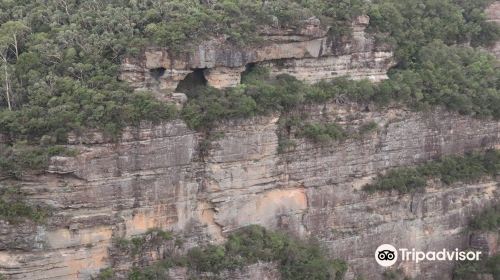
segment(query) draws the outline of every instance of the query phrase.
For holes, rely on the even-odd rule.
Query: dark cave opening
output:
[[[157,68],[151,69],[150,68],[150,73],[153,78],[157,80],[165,74],[166,68],[162,67]]]
[[[245,65],[245,69],[242,73],[241,71],[241,83],[244,84],[248,75],[254,71],[256,67],[256,63],[249,63]]]
[[[188,94],[189,93],[200,87],[204,87],[207,85],[207,81],[204,75],[204,68],[199,68],[201,69],[194,69],[193,72],[189,73],[184,79],[179,82],[176,89],[175,88],[175,92],[184,93]]]

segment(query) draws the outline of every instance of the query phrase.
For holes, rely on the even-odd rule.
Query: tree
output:
[[[11,98],[10,87],[10,79],[8,71],[9,65],[9,52],[13,52],[17,61],[19,57],[19,43],[23,36],[28,33],[29,29],[23,22],[17,21],[8,21],[0,26],[0,57],[2,61],[4,71],[5,87],[5,93],[9,110],[12,110]]]

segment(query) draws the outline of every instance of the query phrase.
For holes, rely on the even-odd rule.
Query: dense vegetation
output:
[[[455,268],[453,274],[453,280],[474,280],[489,279],[487,275],[492,275],[494,280],[500,280],[500,255],[498,254],[493,256],[486,258],[480,261],[476,261],[460,262]]]
[[[291,280],[314,279],[318,280],[337,279],[342,279],[347,269],[345,262],[327,258],[322,248],[315,241],[302,241],[280,232],[269,231],[259,226],[248,226],[231,234],[223,245],[208,245],[191,249],[186,256],[172,255],[148,267],[142,268],[134,268],[129,275],[129,280],[158,279],[164,279],[168,269],[174,266],[187,266],[190,272],[196,279],[196,275],[205,274],[215,276],[225,270],[234,270],[259,261],[277,263],[283,279]],[[117,245],[129,252],[136,252],[147,242],[158,242],[172,239],[172,235],[158,230],[152,232],[155,237],[159,235],[164,239],[140,237],[128,241],[120,240]],[[111,269],[106,269],[101,272],[102,279],[107,279],[103,276],[114,275]],[[165,234],[169,238],[163,238]],[[149,232],[146,236],[151,235]]]
[[[453,275],[453,280],[476,280],[483,279],[487,274],[492,275],[495,280],[500,279],[500,255],[497,254],[492,256],[485,258],[478,262],[464,262],[458,263],[454,270]],[[477,231],[485,231],[500,232],[500,205],[498,204],[484,210],[484,211],[470,221],[470,229]]]
[[[245,117],[269,111],[288,111],[306,102],[313,103],[320,103],[334,98],[345,97],[358,102],[374,102],[380,105],[386,105],[392,102],[402,102],[416,109],[423,109],[439,105],[458,112],[478,116],[500,118],[500,95],[498,88],[500,73],[495,64],[495,59],[489,55],[471,48],[461,47],[453,44],[468,43],[475,45],[492,44],[499,36],[498,26],[485,21],[483,10],[489,1],[467,1],[415,0],[411,1],[379,0],[368,8],[372,21],[371,30],[378,33],[379,39],[393,44],[400,63],[392,72],[389,80],[379,84],[373,84],[367,81],[352,81],[342,78],[313,85],[306,85],[288,76],[281,76],[275,81],[270,81],[265,70],[257,68],[242,80],[245,86],[223,92],[213,89],[207,89],[210,98],[203,94],[192,95],[190,103],[194,107],[188,107],[187,119],[197,118],[192,126],[196,128],[203,122],[209,123],[222,118]],[[216,100],[222,96],[222,100]]]
[[[25,202],[25,194],[17,187],[10,187],[8,188],[0,188],[0,220],[4,220],[13,223],[17,223],[22,222],[28,220],[38,223],[42,222],[50,215],[50,211],[49,207],[45,206],[36,206],[30,205]]]
[[[172,117],[171,109],[155,100],[148,93],[134,94],[128,86],[116,79],[121,58],[127,53],[136,53],[148,43],[168,47],[173,51],[177,49],[185,49],[210,36],[229,35],[228,40],[236,44],[258,41],[257,28],[263,24],[270,24],[275,17],[281,25],[294,24],[318,12],[328,23],[340,25],[361,12],[361,1],[327,1],[259,1],[218,1],[213,5],[202,4],[199,0],[143,1],[112,0],[100,1],[55,1],[0,1],[0,49],[2,72],[0,99],[0,132],[14,139],[36,140],[45,135],[53,136],[55,141],[64,141],[66,132],[84,127],[100,127],[113,134],[126,124],[136,123],[141,120],[162,120]]]
[[[418,64],[416,55],[420,49],[435,40],[440,40],[449,45],[457,44],[488,45],[495,41],[498,36],[498,27],[493,23],[484,21],[484,9],[492,0],[413,0],[409,1],[387,0],[375,0],[368,13],[371,19],[371,29],[377,32],[379,40],[392,44],[396,49],[396,57],[402,67],[411,67],[414,63]]]
[[[0,1],[0,134],[6,135],[7,146],[15,145],[19,140],[31,145],[65,143],[68,131],[78,132],[90,127],[100,128],[110,136],[117,136],[124,125],[137,124],[142,120],[159,121],[179,117],[172,106],[155,100],[149,92],[135,93],[126,84],[117,80],[119,65],[124,54],[138,54],[143,47],[151,44],[169,47],[172,52],[184,50],[208,37],[227,35],[228,41],[237,44],[259,43],[258,28],[263,24],[297,25],[300,21],[315,14],[321,17],[324,23],[345,29],[353,17],[362,13],[365,6],[362,1],[246,1],[238,0],[218,1],[213,5],[197,0],[157,0],[139,1],[117,0],[95,1],[87,0],[11,1]],[[8,149],[1,148],[0,153],[3,175],[13,175],[20,165],[28,169],[46,164],[24,165],[16,163],[31,154],[21,155],[22,151],[17,149],[17,157]],[[244,116],[245,112],[236,112],[222,117]],[[208,99],[194,102],[191,107],[196,107],[196,102],[210,102],[214,100]],[[240,102],[237,96],[229,101]],[[44,145],[40,150],[47,150],[49,145]],[[39,151],[43,154],[51,154],[51,151]],[[183,115],[189,115],[188,109]]]
[[[490,279],[499,280],[500,278],[500,253],[492,256],[486,257],[479,261],[473,261],[459,262],[456,266],[453,272],[453,280],[474,280],[489,279],[488,274],[494,277]]]
[[[478,280],[488,278],[484,275],[490,274],[496,280],[500,280],[500,254],[495,255],[483,258],[479,261],[461,262],[457,264],[452,275],[454,280]],[[487,231],[500,233],[500,203],[487,208],[477,216],[473,217],[470,223],[470,229],[476,231]]]
[[[486,231],[500,231],[500,203],[484,210],[481,214],[473,218],[470,224],[470,228],[473,230]]]
[[[458,181],[465,182],[473,182],[485,176],[496,176],[500,170],[500,151],[494,150],[490,150],[484,153],[473,153],[462,156],[450,156],[444,157],[438,160],[422,164],[416,167],[407,167],[390,170],[387,174],[379,176],[374,183],[365,186],[365,190],[372,192],[377,191],[389,191],[396,190],[401,193],[406,193],[420,191],[425,187],[428,179],[435,178],[448,185]]]
[[[371,3],[361,0],[260,1],[226,0],[210,4],[195,0],[159,0],[137,1],[118,0],[92,1],[88,0],[0,1],[0,134],[5,135],[8,148],[0,149],[0,157],[5,175],[19,174],[17,170],[33,166],[15,163],[25,157],[20,149],[13,158],[12,146],[42,145],[40,154],[52,154],[48,146],[66,142],[67,132],[78,132],[90,127],[101,129],[109,135],[116,137],[124,126],[137,124],[143,120],[156,122],[182,116],[192,128],[208,130],[220,119],[239,118],[279,111],[288,112],[307,103],[320,103],[337,98],[348,98],[358,102],[373,102],[382,106],[396,102],[406,104],[416,109],[424,109],[437,104],[467,115],[500,118],[499,72],[492,57],[477,50],[460,46],[460,44],[487,45],[498,38],[498,27],[485,21],[483,10],[490,1],[436,0],[414,0],[408,1],[378,0]],[[287,75],[271,79],[258,67],[244,79],[244,84],[237,88],[224,91],[208,88],[198,88],[189,93],[189,102],[180,115],[173,106],[155,100],[149,92],[136,93],[117,79],[121,59],[127,54],[138,54],[142,48],[150,44],[168,47],[173,52],[184,50],[208,37],[226,35],[229,42],[238,45],[259,44],[258,28],[263,24],[278,24],[282,26],[300,25],[300,21],[316,14],[325,25],[332,26],[330,36],[348,36],[349,22],[361,13],[368,13],[371,18],[370,30],[377,34],[379,40],[393,45],[400,63],[390,74],[390,80],[375,85],[365,81],[352,81],[342,78],[313,85],[306,85]],[[305,135],[322,135],[319,140],[329,138],[335,139],[342,135],[328,127],[305,127]]]
[[[66,156],[71,156],[75,155],[75,151],[67,149],[62,146],[53,145],[45,146],[33,146],[29,145],[24,141],[19,141],[14,144],[15,145],[9,146],[0,143],[0,179],[4,176],[18,178],[22,177],[24,170],[46,170],[50,157],[59,155]]]

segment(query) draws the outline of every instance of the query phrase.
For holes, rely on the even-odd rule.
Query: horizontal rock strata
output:
[[[362,138],[331,143],[322,147],[303,139],[296,139],[296,149],[278,154],[278,116],[274,115],[222,124],[218,129],[225,134],[213,142],[209,151],[200,154],[201,135],[190,130],[180,121],[126,130],[118,144],[109,142],[97,132],[71,138],[71,147],[81,151],[77,157],[54,157],[47,174],[30,177],[21,182],[1,181],[2,186],[18,184],[26,194],[28,202],[48,204],[53,208],[54,215],[44,224],[37,225],[33,223],[11,224],[3,221],[0,227],[0,273],[11,279],[86,279],[116,262],[108,252],[115,237],[128,238],[142,234],[151,228],[171,230],[185,236],[187,248],[208,242],[222,242],[231,231],[250,224],[259,224],[272,229],[281,229],[303,237],[314,236],[320,239],[333,257],[346,259],[351,267],[346,278],[355,279],[358,275],[380,280],[382,269],[373,260],[373,251],[381,242],[421,249],[466,247],[468,240],[463,231],[471,215],[499,199],[497,182],[490,179],[471,185],[442,186],[438,182],[431,184],[424,194],[400,195],[393,193],[368,194],[360,189],[378,173],[394,167],[419,163],[444,155],[461,153],[473,150],[500,147],[500,124],[496,121],[480,120],[441,111],[417,113],[396,108],[373,112],[357,105],[327,105],[308,107],[310,121],[335,121],[347,129],[356,128],[367,122],[377,122],[379,129]],[[423,262],[417,265],[406,263],[398,264],[407,274],[418,279],[443,279],[444,271],[452,267]]]

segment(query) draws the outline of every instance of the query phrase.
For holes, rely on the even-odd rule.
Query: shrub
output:
[[[105,269],[101,269],[98,275],[97,276],[97,280],[110,280],[114,279],[114,272],[112,268],[107,268]]]
[[[76,155],[75,151],[66,148],[62,146],[48,146],[48,147],[29,145],[24,141],[20,141],[10,147],[10,146],[0,144],[0,176],[5,176],[9,177],[20,178],[24,170],[39,171],[37,172],[44,171],[48,166],[50,157],[59,155],[70,156]]]
[[[191,128],[206,131],[213,127],[219,120],[250,117],[259,114],[263,114],[275,111],[289,110],[299,105],[303,100],[303,95],[305,84],[290,76],[282,75],[275,80],[266,82],[249,78],[247,80],[248,84],[243,85],[235,88],[221,90],[209,87],[199,87],[188,93],[190,99],[182,112],[183,118]],[[254,71],[263,71],[258,68]]]
[[[188,256],[188,266],[193,269],[199,272],[211,272],[216,274],[226,269],[232,269],[260,261],[274,261],[279,263],[280,271],[283,279],[342,279],[347,269],[345,262],[338,260],[332,260],[326,257],[324,252],[317,242],[311,241],[307,242],[292,238],[278,232],[271,232],[259,226],[250,226],[237,231],[230,235],[227,242],[224,245],[218,246],[209,245],[203,248],[195,248],[189,251]]]
[[[492,276],[494,280],[500,279],[500,256],[498,253],[497,255],[491,256],[485,259],[478,261],[469,261],[459,262],[455,267],[453,274],[453,280],[479,280],[487,278],[488,274]]]
[[[435,161],[422,164],[416,167],[404,168],[398,168],[390,171],[386,174],[377,178],[374,183],[366,185],[364,189],[368,191],[389,191],[396,190],[402,193],[420,191],[425,187],[426,183],[429,178],[437,178],[447,185],[460,181],[465,182],[474,182],[485,176],[495,176],[500,169],[500,152],[496,150],[490,150],[484,153],[473,153],[462,156],[447,156]]]
[[[0,189],[0,219],[5,220],[11,223],[18,223],[22,222],[26,220],[30,220],[36,223],[42,223],[50,216],[51,212],[50,208],[46,206],[38,205],[31,205],[26,203],[25,198],[25,194],[17,187],[10,187],[6,188]]]
[[[377,130],[378,129],[378,125],[377,123],[372,121],[361,125],[358,130],[359,135],[363,136]]]
[[[164,244],[168,241],[173,241],[176,247],[178,244],[178,238],[171,232],[155,228],[147,230],[143,235],[135,236],[130,239],[122,238],[117,238],[113,239],[113,245],[122,252],[130,254],[134,256],[141,254],[146,246],[160,246]]]
[[[474,230],[489,231],[496,231],[500,230],[500,204],[488,208],[481,213],[481,214],[477,216],[472,219],[470,224],[470,228]]]
[[[343,128],[338,125],[334,123],[327,124],[307,124],[300,128],[296,135],[299,137],[304,137],[309,139],[317,143],[327,143],[332,141],[336,141],[343,140],[347,137],[347,133],[343,129]]]

